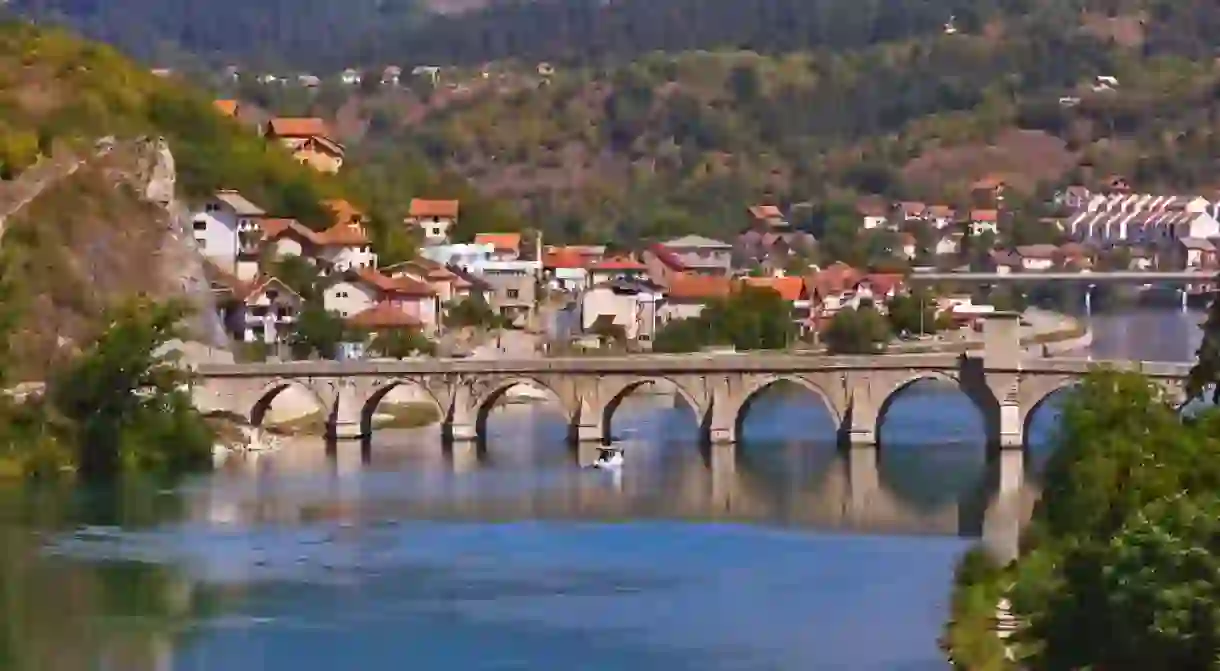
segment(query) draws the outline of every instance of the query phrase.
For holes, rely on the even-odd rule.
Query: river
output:
[[[320,441],[305,440],[253,462],[234,463],[172,491],[0,492],[0,669],[29,670],[395,669],[774,670],[932,671],[947,668],[936,646],[955,560],[972,545],[987,494],[982,421],[968,400],[955,391],[917,386],[894,404],[881,429],[880,494],[848,515],[843,500],[844,459],[834,448],[831,418],[817,400],[804,392],[776,393],[753,405],[744,427],[745,441],[731,482],[715,481],[695,445],[693,414],[653,398],[630,399],[618,410],[611,430],[627,442],[630,457],[621,477],[574,468],[558,417],[545,406],[494,413],[486,457],[445,456],[432,431],[382,431],[373,440],[368,460],[326,457]],[[1199,313],[1136,311],[1094,317],[1095,357],[1188,360],[1197,346]],[[1057,411],[1052,402],[1034,419],[1031,470],[1042,462]]]

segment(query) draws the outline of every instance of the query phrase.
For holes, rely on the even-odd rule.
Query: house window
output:
[[[506,292],[508,299],[519,299],[519,290],[514,289],[510,289]]]
[[[207,203],[205,206],[205,212],[212,213],[220,211],[221,207],[218,203]]]
[[[339,291],[334,294],[338,298],[348,298],[348,292],[346,291]]]
[[[278,296],[278,290],[268,290],[264,293],[269,301],[275,301]]]
[[[205,231],[207,228],[207,223],[204,221],[194,221],[193,224],[193,229],[196,231]]]

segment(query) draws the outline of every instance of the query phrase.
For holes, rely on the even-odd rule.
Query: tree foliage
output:
[[[890,327],[885,317],[872,304],[864,304],[856,308],[846,308],[838,310],[821,336],[829,352],[836,354],[872,354],[882,350],[891,337]]]
[[[698,317],[671,321],[659,329],[653,343],[653,350],[663,352],[692,352],[711,345],[729,345],[741,351],[783,349],[792,344],[796,337],[796,326],[793,320],[791,304],[771,289],[747,286],[737,287],[727,298],[711,301]]]
[[[370,349],[376,356],[398,359],[402,359],[415,356],[430,356],[436,354],[436,345],[419,331],[412,329],[395,329],[380,332],[374,335],[370,344]]]

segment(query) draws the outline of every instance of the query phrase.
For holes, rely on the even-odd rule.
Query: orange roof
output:
[[[945,205],[933,205],[928,208],[928,214],[934,217],[951,217],[955,216],[955,212],[952,207]]]
[[[372,243],[362,225],[352,222],[336,224],[330,228],[316,235],[317,244],[328,246],[339,246],[348,247],[368,245]]]
[[[685,273],[677,273],[669,278],[668,294],[671,299],[703,300],[726,297],[730,292],[731,288],[731,278],[720,276],[707,276]]]
[[[413,198],[410,203],[409,212],[409,217],[436,217],[457,218],[460,204],[458,200],[436,200]]]
[[[356,221],[363,221],[365,214],[348,201],[343,199],[331,199],[322,202],[323,206],[330,210],[334,216],[335,222],[342,223]]]
[[[383,301],[347,319],[347,323],[353,326],[371,329],[421,328],[422,322],[399,307],[390,302]]]
[[[765,288],[774,291],[787,301],[795,301],[800,299],[804,288],[804,279],[794,276],[786,276],[784,277],[749,277],[743,278],[743,285],[758,288]]]
[[[315,117],[301,118],[284,117],[271,119],[268,123],[270,133],[280,137],[328,137],[330,132],[322,118]]]
[[[265,240],[273,240],[290,232],[294,233],[314,244],[320,244],[319,234],[305,227],[294,219],[265,217],[257,220]]]
[[[756,205],[749,208],[749,212],[755,219],[762,220],[777,218],[781,218],[783,215],[777,206],[771,205]]]
[[[993,209],[977,209],[971,211],[971,221],[978,222],[995,222],[998,218],[998,212]]]
[[[627,270],[642,271],[646,270],[646,266],[637,260],[629,256],[614,256],[599,260],[589,265],[589,270],[594,271],[623,271]]]
[[[510,251],[516,253],[520,252],[521,237],[521,233],[480,233],[475,235],[474,244],[489,244],[493,246],[496,251]]]
[[[213,104],[216,110],[222,115],[230,117],[235,117],[237,114],[239,104],[237,100],[214,100]]]
[[[423,283],[408,277],[388,277],[376,269],[362,268],[356,274],[358,278],[370,284],[379,290],[386,293],[410,296],[430,296],[435,294],[431,288]]]
[[[543,267],[548,269],[563,268],[585,268],[587,261],[586,257],[575,250],[567,248],[557,248],[546,252],[543,256]]]
[[[854,286],[861,276],[860,271],[841,262],[837,262],[811,276],[807,281],[810,293],[818,293],[822,295],[838,294]]]
[[[905,278],[902,274],[888,273],[874,273],[866,276],[860,280],[859,284],[866,283],[872,287],[876,293],[887,294],[904,284]]]

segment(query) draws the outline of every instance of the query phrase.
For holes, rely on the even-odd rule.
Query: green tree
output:
[[[322,278],[317,267],[302,256],[284,256],[270,264],[270,273],[307,302],[313,302],[321,299]]]
[[[377,356],[399,359],[422,355],[427,356],[433,356],[436,352],[436,345],[419,331],[414,329],[394,329],[380,332],[373,336],[369,349]]]
[[[177,304],[160,305],[141,299],[111,309],[106,315],[109,326],[85,350],[54,376],[48,392],[54,411],[71,423],[70,437],[77,450],[81,474],[87,479],[111,477],[122,472],[147,471],[170,474],[210,466],[213,435],[192,405],[188,392],[190,373],[177,365],[167,346],[182,337],[181,323],[186,311]]]
[[[295,358],[302,359],[316,355],[325,359],[332,359],[337,356],[340,344],[344,341],[347,331],[341,317],[325,309],[318,303],[310,303],[302,310],[288,339],[289,346]]]
[[[448,303],[444,315],[445,326],[452,328],[465,328],[470,327],[488,329],[500,328],[506,324],[506,320],[492,309],[481,294],[474,294],[464,299]]]
[[[872,305],[862,305],[858,308],[847,308],[839,310],[832,319],[822,336],[829,352],[837,354],[870,354],[880,351],[890,338],[889,326],[884,316]]]
[[[887,304],[887,317],[892,333],[927,334],[935,333],[940,325],[936,317],[936,303],[934,298],[921,288],[917,288],[908,294],[900,294],[889,300]]]
[[[1211,387],[1211,399],[1213,403],[1220,403],[1220,350],[1220,291],[1213,293],[1206,320],[1202,326],[1202,339],[1196,354],[1196,361],[1190,371],[1186,387],[1189,398],[1202,398],[1207,388]],[[1220,283],[1220,274],[1215,280]]]

